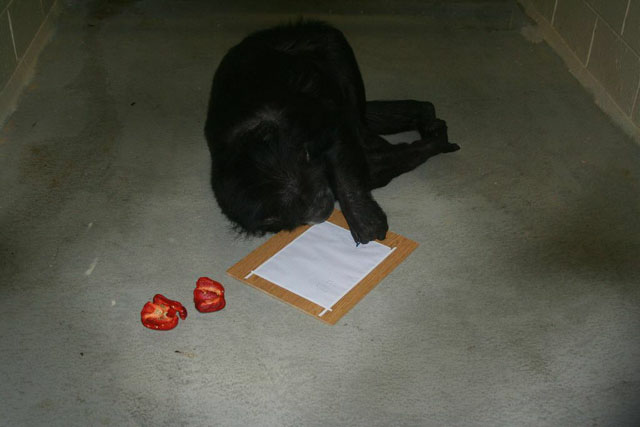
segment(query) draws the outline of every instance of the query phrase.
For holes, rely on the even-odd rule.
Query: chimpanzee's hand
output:
[[[356,200],[347,200],[341,201],[341,207],[350,229],[352,236],[357,244],[365,244],[373,240],[383,240],[386,236],[388,230],[388,226],[386,214],[375,201],[370,196],[365,198],[359,198]]]

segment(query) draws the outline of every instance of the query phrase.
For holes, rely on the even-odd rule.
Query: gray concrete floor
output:
[[[415,98],[433,101],[462,151],[435,159],[374,193],[389,217],[390,229],[420,242],[419,248],[333,328],[224,275],[225,270],[265,240],[238,238],[218,210],[208,185],[209,161],[202,130],[211,76],[223,53],[249,31],[288,18],[289,14],[249,14],[234,10],[221,13],[206,2],[148,1],[64,10],[57,35],[42,54],[35,77],[0,133],[0,294],[4,312],[0,340],[0,425],[132,425],[389,426],[393,425],[632,426],[640,420],[640,148],[608,121],[547,45],[529,43],[516,31],[493,31],[479,27],[434,29],[417,16],[351,14],[328,17],[349,36],[359,60],[370,98]],[[190,308],[190,317],[171,332],[159,333],[141,327],[139,309],[157,292],[182,301]],[[221,313],[201,315],[190,304],[194,281],[202,274],[224,281],[229,304]]]

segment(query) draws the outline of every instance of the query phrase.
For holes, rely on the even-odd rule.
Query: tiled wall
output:
[[[538,20],[543,19],[564,41],[589,76],[593,77],[633,126],[640,127],[640,0],[519,0],[531,15]]]
[[[0,93],[4,88],[25,55],[28,48],[56,0],[0,0]]]

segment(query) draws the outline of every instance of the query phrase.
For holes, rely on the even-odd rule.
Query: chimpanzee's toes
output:
[[[458,144],[452,143],[447,142],[447,143],[440,144],[440,149],[442,153],[446,153],[453,152],[460,150],[460,146]]]

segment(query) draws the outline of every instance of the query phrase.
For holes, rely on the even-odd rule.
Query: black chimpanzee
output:
[[[290,230],[302,224],[323,222],[330,214],[337,199],[356,243],[366,243],[375,239],[384,239],[388,228],[386,215],[371,195],[372,189],[384,186],[397,176],[415,168],[434,155],[458,150],[460,146],[448,142],[446,123],[436,118],[432,103],[415,101],[366,101],[363,81],[352,49],[340,31],[324,23],[304,21],[252,33],[225,55],[214,76],[205,131],[212,158],[212,185],[217,201],[223,212],[242,231],[252,234]],[[411,143],[391,144],[378,135],[397,133],[417,129],[421,139]]]

